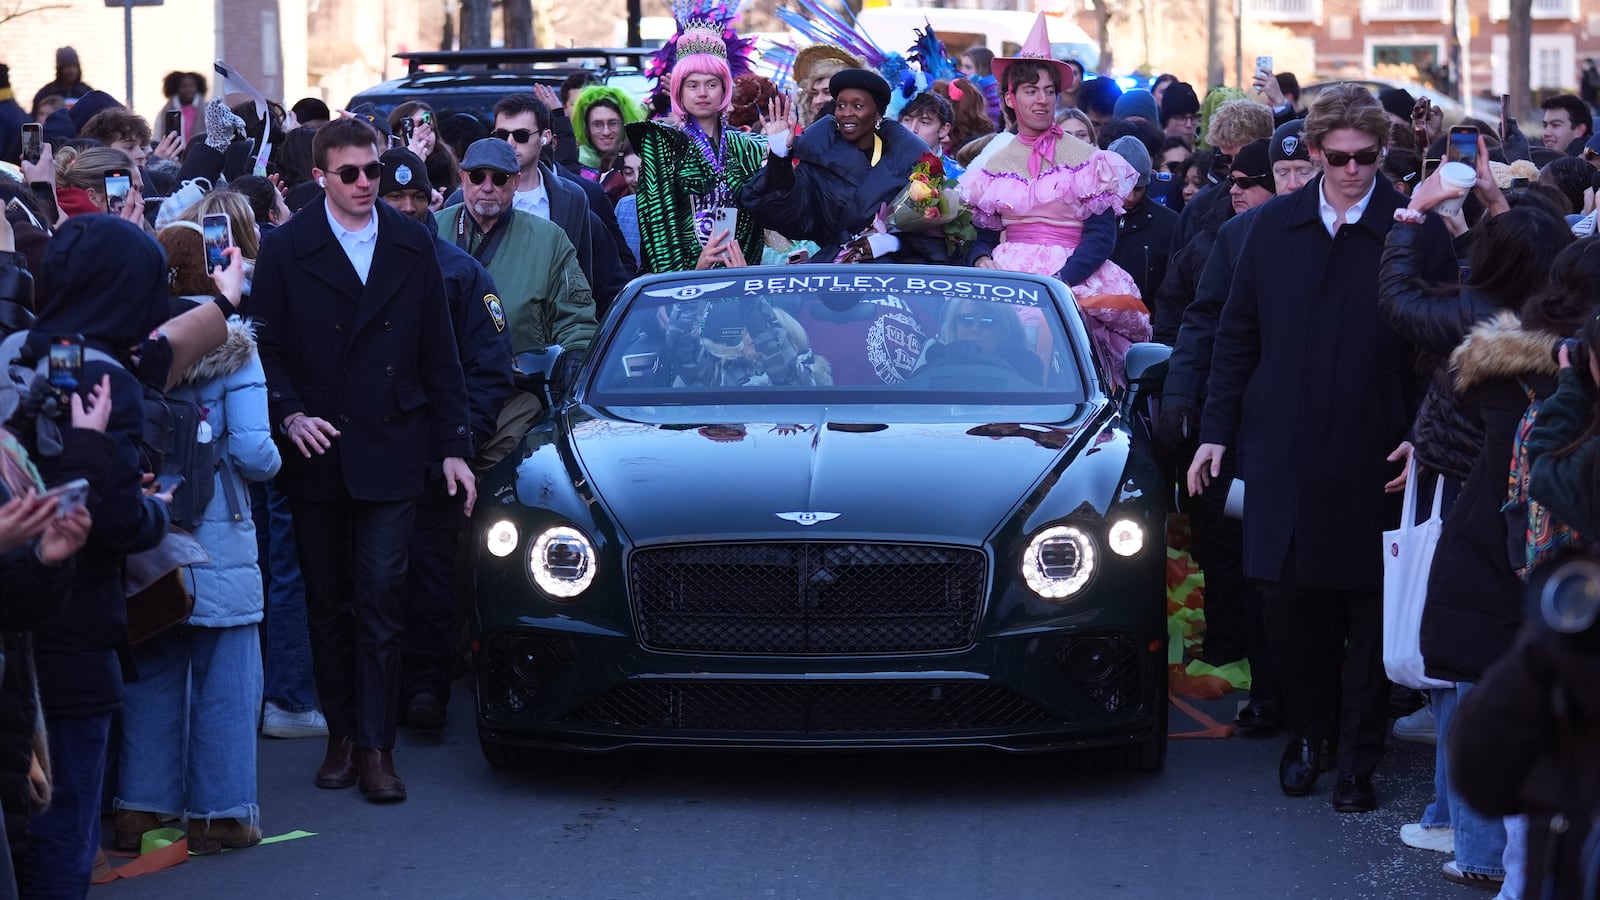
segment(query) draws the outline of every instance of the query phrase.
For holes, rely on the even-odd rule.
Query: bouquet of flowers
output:
[[[888,223],[895,231],[924,233],[938,230],[944,234],[947,249],[952,255],[977,237],[971,218],[971,211],[963,206],[958,195],[955,179],[947,177],[940,157],[930,152],[923,154],[913,169],[907,185],[890,206]]]

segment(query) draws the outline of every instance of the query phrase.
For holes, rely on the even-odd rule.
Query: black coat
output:
[[[1171,240],[1178,218],[1177,213],[1147,198],[1117,218],[1117,240],[1110,259],[1130,274],[1139,286],[1141,297],[1148,301],[1163,281],[1168,267]]]
[[[907,187],[912,169],[928,150],[927,145],[896,121],[883,119],[878,133],[883,143],[881,159],[876,167],[862,150],[839,137],[833,116],[823,116],[806,129],[785,159],[772,158],[738,193],[738,205],[762,226],[795,240],[811,240],[820,246],[812,261],[831,262],[845,243],[867,228],[882,205],[891,202]],[[945,262],[942,238],[903,233],[898,260],[932,257]]]
[[[436,220],[430,215],[424,221],[424,225],[435,232],[435,245],[450,307],[458,355],[462,365],[468,400],[469,431],[474,449],[484,447],[495,434],[500,410],[513,391],[513,374],[511,345],[503,308],[488,270],[470,254],[437,235]]]
[[[1398,521],[1399,495],[1385,495],[1383,487],[1399,470],[1385,459],[1408,433],[1422,395],[1411,345],[1380,320],[1377,301],[1379,260],[1393,214],[1407,200],[1379,177],[1362,217],[1331,237],[1320,216],[1321,179],[1261,206],[1243,249],[1215,343],[1201,442],[1238,449],[1240,477],[1246,482],[1244,570],[1248,578],[1281,583],[1292,561],[1295,585],[1309,589],[1378,591],[1382,583],[1381,533]],[[1441,282],[1455,271],[1453,255],[1446,250],[1420,269]],[[1450,246],[1443,224],[1431,220],[1440,248]]]
[[[1474,288],[1465,285],[1454,296],[1440,296],[1419,276],[1418,244],[1422,230],[1418,225],[1398,224],[1387,235],[1380,276],[1379,308],[1386,322],[1418,347],[1426,364],[1431,364],[1432,382],[1412,432],[1419,465],[1461,481],[1466,479],[1483,441],[1482,424],[1463,410],[1454,379],[1444,362],[1461,343],[1475,325],[1487,321],[1505,308]]]
[[[1149,306],[1152,317],[1153,340],[1170,345],[1175,343],[1185,310],[1195,299],[1198,283],[1216,235],[1222,226],[1234,216],[1229,192],[1214,187],[1196,196],[1184,209],[1175,225],[1171,239],[1172,258]]]
[[[307,207],[267,237],[260,250],[252,288],[251,315],[259,322],[258,345],[267,379],[270,415],[285,463],[276,483],[291,498],[335,503],[350,499],[377,502],[412,500],[422,492],[426,471],[443,457],[472,458],[466,391],[433,235],[424,226],[381,203],[377,204],[378,231],[369,280],[363,285],[330,228],[325,199]],[[308,459],[281,433],[285,418],[296,412],[326,420],[341,432],[325,454]]]
[[[1193,299],[1184,310],[1163,389],[1163,402],[1182,405],[1198,413],[1202,411],[1216,334],[1232,283],[1235,269],[1257,207],[1231,218],[1218,229],[1200,275]]]
[[[1524,564],[1522,549],[1526,529],[1524,521],[1510,523],[1502,509],[1506,503],[1514,435],[1530,401],[1528,390],[1541,399],[1554,391],[1556,368],[1548,350],[1559,338],[1549,334],[1523,331],[1514,313],[1505,312],[1474,329],[1452,357],[1448,368],[1455,373],[1454,396],[1482,436],[1461,490],[1445,521],[1428,580],[1427,599],[1421,624],[1421,648],[1428,676],[1455,682],[1474,682],[1511,647],[1523,617],[1523,585],[1514,570]]]
[[[1600,866],[1600,847],[1591,846],[1600,815],[1600,694],[1600,627],[1575,635],[1558,634],[1537,622],[1529,622],[1508,654],[1490,668],[1460,706],[1451,724],[1447,748],[1452,786],[1478,813],[1494,816],[1525,814],[1529,817],[1525,897],[1551,897],[1560,900],[1594,900],[1583,888],[1583,874]]]

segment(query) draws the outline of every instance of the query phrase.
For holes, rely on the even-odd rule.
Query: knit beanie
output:
[[[1193,115],[1199,112],[1200,104],[1197,94],[1189,83],[1177,82],[1168,86],[1163,94],[1160,107],[1160,121],[1163,126],[1174,116]]]
[[[1154,124],[1159,122],[1160,112],[1154,97],[1150,92],[1142,89],[1134,89],[1125,93],[1117,100],[1114,110],[1114,118],[1141,118]]]
[[[1149,153],[1142,141],[1131,135],[1126,135],[1115,140],[1107,147],[1108,151],[1122,157],[1139,176],[1136,187],[1146,187],[1151,179],[1152,160]]]

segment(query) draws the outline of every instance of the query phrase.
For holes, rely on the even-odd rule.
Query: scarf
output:
[[[1018,130],[1017,139],[1025,145],[1031,148],[1028,164],[1029,173],[1034,178],[1038,178],[1047,164],[1053,165],[1055,148],[1058,140],[1064,136],[1064,132],[1060,125],[1053,123],[1048,130],[1034,135],[1027,135]]]

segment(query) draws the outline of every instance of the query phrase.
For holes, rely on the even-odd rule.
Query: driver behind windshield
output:
[[[1015,310],[1007,305],[970,299],[954,299],[946,305],[937,342],[930,343],[923,356],[922,365],[990,365],[1008,367],[1030,383],[1043,385],[1044,362],[1031,347],[1027,333]]]
[[[672,304],[668,312],[665,341],[668,366],[686,386],[816,385],[833,383],[828,362],[812,353],[806,331],[789,313],[773,308],[767,297],[746,297],[733,301],[685,301]]]

